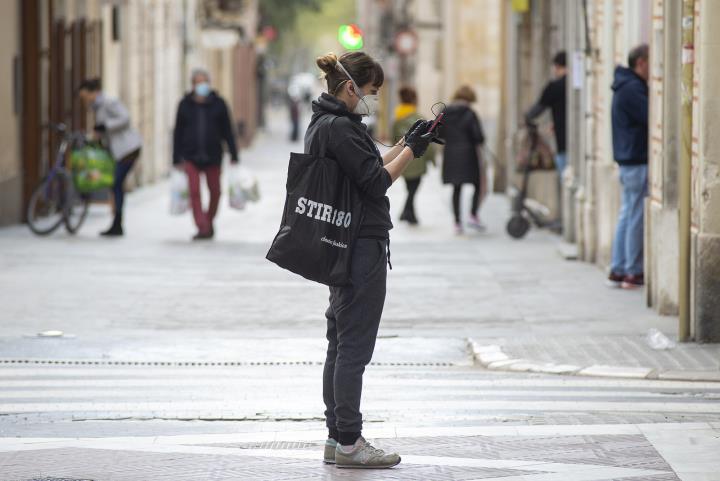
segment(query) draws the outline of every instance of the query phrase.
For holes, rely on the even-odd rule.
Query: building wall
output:
[[[16,72],[20,67],[18,62],[20,53],[19,30],[19,5],[17,1],[0,2],[0,69],[3,73],[0,77],[0,147],[0,205],[0,225],[18,222],[22,216],[22,167],[20,145],[20,103]]]
[[[650,96],[651,109],[649,161],[650,165],[649,194],[646,204],[646,252],[646,279],[647,287],[646,296],[649,304],[653,306],[662,314],[673,315],[678,313],[678,275],[667,275],[668,268],[672,273],[679,262],[678,211],[678,194],[677,190],[680,147],[680,104],[677,100],[681,98],[681,56],[682,46],[681,30],[682,0],[657,0],[653,5],[653,21],[651,69],[652,73]]]
[[[460,85],[470,85],[477,93],[477,101],[474,107],[478,113],[491,139],[495,138],[497,120],[500,110],[500,82],[501,70],[500,66],[501,22],[502,5],[494,0],[458,0],[444,3],[451,10],[446,13],[452,18],[445,24],[445,49],[443,74],[443,97],[447,103]]]
[[[143,138],[142,156],[131,174],[130,186],[149,183],[165,176],[170,169],[172,150],[172,135],[176,106],[183,94],[185,82],[183,55],[183,17],[186,13],[182,3],[171,0],[132,0],[120,6],[121,26],[121,38],[116,43],[107,37],[106,77],[115,79],[110,84],[115,83],[116,91],[107,93],[120,97],[128,106],[134,126],[139,130]]]
[[[85,77],[100,76],[106,94],[120,99],[129,108],[132,125],[140,131],[144,143],[141,157],[125,185],[129,188],[155,181],[166,175],[171,165],[172,139],[177,104],[188,88],[191,68],[208,64],[208,56],[215,55],[220,88],[231,106],[237,91],[255,99],[255,82],[244,77],[243,84],[248,90],[238,89],[235,79],[239,61],[255,60],[253,40],[257,23],[257,0],[246,1],[242,12],[230,11],[223,26],[236,39],[234,43],[219,51],[202,47],[204,0],[68,0],[52,2],[48,0],[0,1],[0,52],[5,74],[0,80],[0,138],[3,148],[0,152],[0,224],[19,222],[29,195],[46,171],[53,158],[58,141],[56,135],[40,127],[49,121],[66,123],[73,129],[92,129],[92,113],[81,105],[76,95],[77,84]],[[31,53],[24,56],[18,84],[23,87],[18,114],[14,101],[13,60],[24,47]],[[241,103],[243,115],[255,119],[257,110],[254,102]],[[238,26],[246,33],[243,55],[236,55]],[[250,141],[255,124],[251,123],[244,139],[246,144]],[[117,29],[113,29],[113,19],[118,20]]]
[[[613,161],[609,113],[611,73],[617,63],[625,65],[628,50],[641,43],[650,43],[651,77],[649,83],[649,193],[645,208],[645,250],[646,300],[662,314],[677,314],[680,292],[679,239],[682,234],[678,216],[682,201],[679,197],[682,141],[681,124],[683,119],[682,98],[690,99],[692,107],[690,117],[690,232],[691,246],[689,264],[691,337],[700,341],[720,341],[720,217],[716,214],[720,209],[720,141],[716,133],[720,127],[720,70],[715,59],[720,43],[720,33],[715,27],[720,19],[720,2],[709,0],[695,0],[693,17],[683,19],[683,0],[590,0],[588,15],[592,50],[586,58],[585,83],[589,105],[584,127],[576,130],[585,134],[584,159],[578,159],[580,168],[570,174],[585,194],[576,198],[575,210],[586,214],[574,227],[582,258],[607,269],[609,263],[620,193],[616,166]],[[692,22],[695,40],[688,53],[683,51],[682,24]],[[683,89],[681,75],[683,62],[693,62],[693,84]]]
[[[617,168],[613,158],[610,114],[612,98],[611,88],[615,67],[619,65],[627,66],[627,54],[635,46],[641,43],[650,43],[651,2],[647,0],[590,0],[588,4],[588,27],[592,51],[583,60],[585,99],[584,117],[588,120],[579,132],[584,137],[583,148],[574,155],[580,158],[570,164],[575,168],[566,174],[565,185],[572,184],[577,186],[575,205],[566,207],[575,212],[576,219],[574,236],[579,245],[580,256],[583,260],[596,263],[603,269],[609,269],[613,238],[620,202],[620,187]],[[573,62],[580,59],[586,46],[571,42],[568,47]],[[571,74],[575,68],[571,62]],[[577,20],[582,21],[581,15]]]
[[[510,192],[521,185],[521,175],[516,171],[515,160],[519,144],[519,136],[524,126],[524,115],[538,99],[544,87],[552,77],[552,59],[555,53],[563,49],[567,32],[564,0],[537,0],[530,2],[528,11],[518,11],[513,8],[514,2],[507,0],[501,4],[503,10],[496,24],[505,26],[499,36],[505,44],[498,72],[504,72],[501,82],[504,90],[501,102],[502,110],[498,116],[504,120],[498,131],[499,135],[498,149],[501,167],[498,171],[505,175],[496,175],[497,184],[507,186]],[[547,207],[550,219],[559,216],[559,189],[558,177],[554,171],[536,171],[530,176],[528,186],[528,197]],[[548,110],[539,120],[541,133],[546,141],[554,146],[554,136],[551,129],[551,117]]]
[[[691,260],[692,332],[695,339],[707,342],[720,342],[720,215],[720,135],[720,67],[717,61],[717,53],[720,46],[720,31],[717,27],[720,17],[720,2],[709,0],[695,0],[695,76],[697,92],[694,96],[693,113],[692,214],[691,238],[693,247]]]
[[[418,91],[418,111],[426,117],[432,117],[432,106],[438,102],[448,103],[459,86],[466,84],[475,89],[478,99],[474,107],[483,122],[490,137],[495,138],[497,118],[500,111],[500,93],[502,29],[501,22],[502,4],[494,0],[419,0],[407,2],[408,12],[402,10],[403,3],[386,0],[357,0],[358,22],[365,34],[366,43],[364,50],[381,60],[385,71],[385,84],[381,92],[382,109],[378,121],[379,136],[387,136],[392,124],[394,108],[398,104],[397,91],[403,82],[412,85]],[[417,50],[404,58],[392,51],[391,44],[405,20],[418,37]]]

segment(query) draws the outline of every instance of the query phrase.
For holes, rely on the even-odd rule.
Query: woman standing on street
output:
[[[408,194],[406,201],[400,220],[405,221],[412,225],[417,225],[418,221],[413,203],[423,175],[427,172],[427,162],[434,162],[434,150],[431,146],[423,156],[417,159],[413,160],[403,174],[406,183]],[[401,102],[396,109],[395,114],[395,122],[393,126],[393,138],[401,138],[410,127],[421,118],[417,111],[417,94],[415,89],[406,86],[399,89],[399,95]]]
[[[328,90],[313,102],[313,116],[305,135],[305,153],[325,152],[326,156],[337,161],[341,169],[353,182],[363,198],[364,215],[356,242],[353,247],[350,285],[330,288],[330,304],[326,312],[328,349],[324,368],[323,391],[326,421],[329,433],[325,448],[324,462],[346,468],[385,468],[397,465],[401,458],[395,453],[387,454],[375,448],[362,437],[362,416],[360,409],[363,372],[372,357],[385,299],[389,241],[389,231],[392,227],[387,190],[413,159],[422,156],[428,148],[429,140],[420,138],[430,124],[419,121],[402,140],[382,157],[360,118],[374,113],[378,103],[377,94],[385,79],[382,67],[364,52],[350,52],[337,58],[333,53],[317,58],[317,64],[325,74]]]
[[[454,95],[453,101],[445,110],[442,129],[445,142],[442,171],[444,183],[453,185],[453,193],[452,200],[456,234],[463,234],[463,225],[461,220],[460,207],[461,189],[463,184],[471,184],[474,188],[468,226],[480,230],[484,230],[484,226],[480,221],[478,213],[484,190],[482,186],[485,179],[483,175],[481,149],[485,139],[480,121],[470,105],[476,101],[476,95],[470,86],[461,86]]]
[[[106,97],[101,90],[101,83],[99,78],[84,80],[78,88],[79,96],[85,105],[91,108],[95,114],[95,124],[94,129],[96,137],[101,140],[109,149],[111,154],[116,161],[113,190],[114,198],[114,217],[112,225],[108,230],[101,232],[101,236],[115,237],[124,235],[122,224],[124,200],[124,181],[140,154],[142,145],[142,140],[138,132],[130,126],[130,119],[128,109],[117,99]]]

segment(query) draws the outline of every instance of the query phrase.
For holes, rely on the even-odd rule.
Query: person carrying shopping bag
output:
[[[127,109],[120,100],[106,96],[101,90],[101,82],[99,78],[83,80],[78,89],[78,94],[84,104],[93,110],[95,115],[95,123],[94,127],[95,137],[107,146],[116,162],[113,187],[114,205],[114,215],[111,227],[99,234],[105,237],[114,237],[123,236],[124,181],[140,155],[142,146],[142,139],[140,135],[130,124],[130,116]]]
[[[210,86],[210,78],[207,70],[195,69],[191,75],[192,91],[186,94],[179,104],[177,111],[174,135],[173,163],[175,167],[184,171],[188,176],[190,202],[195,223],[199,231],[192,240],[204,240],[213,239],[215,232],[213,222],[218,209],[221,192],[220,182],[223,151],[223,142],[227,147],[233,164],[238,164],[239,158],[227,104]],[[207,210],[203,210],[200,189],[200,175],[204,173],[210,193],[210,198]]]
[[[400,177],[412,160],[423,155],[432,139],[426,135],[432,122],[417,120],[395,146],[381,155],[361,118],[375,113],[378,105],[378,92],[384,81],[383,69],[373,58],[362,52],[348,52],[339,57],[331,53],[318,58],[316,63],[325,74],[328,89],[313,104],[313,115],[305,136],[305,154],[291,154],[288,172],[286,203],[281,227],[267,255],[268,259],[291,271],[330,286],[329,308],[325,311],[327,351],[323,374],[323,396],[328,433],[323,462],[342,468],[390,468],[401,461],[399,454],[378,450],[362,437],[363,418],[360,409],[364,370],[372,359],[386,294],[387,269],[389,262],[390,205],[386,193],[391,184]]]

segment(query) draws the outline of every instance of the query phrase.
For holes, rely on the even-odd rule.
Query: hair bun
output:
[[[333,53],[328,53],[328,54],[318,57],[316,61],[317,64],[320,69],[327,74],[335,71],[337,67],[338,57]]]

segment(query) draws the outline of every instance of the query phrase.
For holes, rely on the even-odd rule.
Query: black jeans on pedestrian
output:
[[[416,178],[412,179],[405,178],[408,194],[404,209],[403,214],[413,219],[416,218],[414,206],[414,200],[421,181],[421,177]]]
[[[363,374],[372,357],[386,294],[388,240],[362,238],[357,240],[353,250],[350,285],[330,288],[330,304],[326,312],[328,345],[323,378],[323,397],[326,408],[326,424],[329,429],[337,428],[341,444],[352,444],[362,431],[362,416],[360,409]]]
[[[452,200],[453,204],[453,209],[455,218],[455,222],[459,224],[461,222],[460,215],[460,201],[462,184],[454,184],[453,196]],[[471,206],[471,215],[476,216],[479,208],[480,190],[480,186],[479,182],[477,182],[472,184],[474,188]]]
[[[122,222],[122,214],[124,203],[124,181],[140,154],[141,150],[139,149],[124,157],[116,163],[113,189],[115,208],[115,218],[114,223],[119,224]]]

